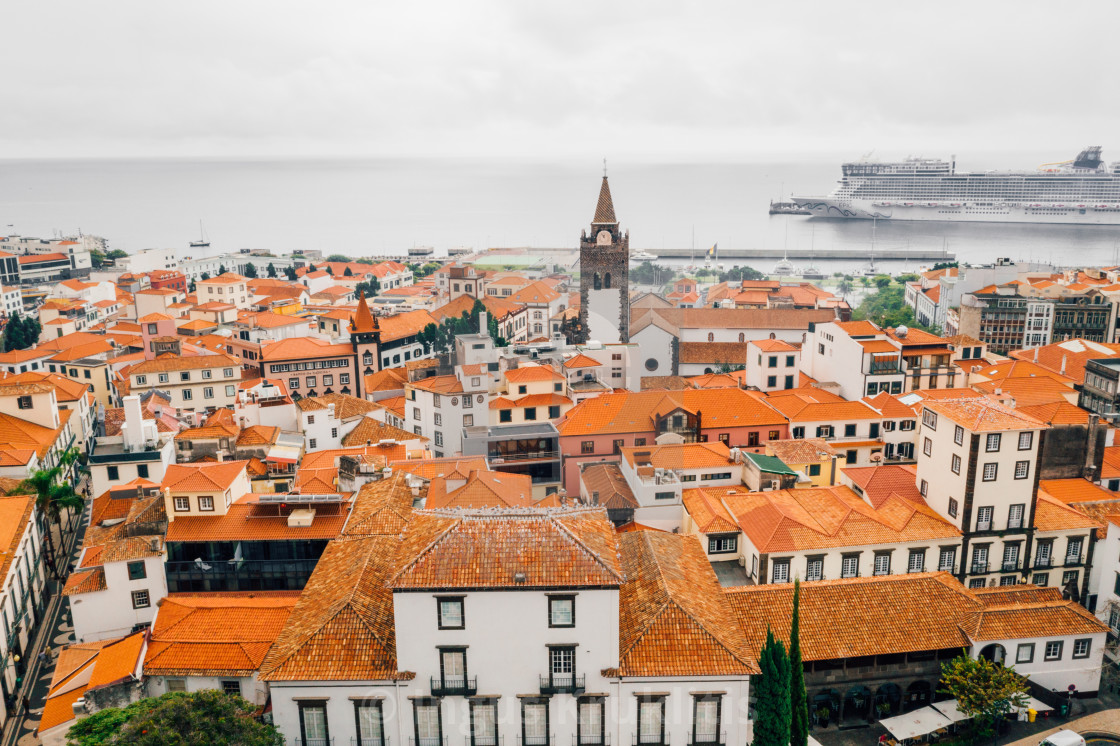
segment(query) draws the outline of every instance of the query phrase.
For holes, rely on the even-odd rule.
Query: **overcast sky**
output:
[[[1054,2],[677,2],[479,2],[332,2],[231,0],[190,2],[64,0],[10,3],[0,12],[4,28],[0,157],[391,155],[577,157],[602,154],[662,160],[832,154],[977,154],[1003,149],[1070,156],[1084,144],[1102,144],[1115,157],[1120,109],[1115,59],[1120,4]]]

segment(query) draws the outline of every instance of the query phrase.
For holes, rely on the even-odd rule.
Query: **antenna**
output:
[[[603,158],[603,174],[604,178],[607,178],[607,162],[606,158]]]

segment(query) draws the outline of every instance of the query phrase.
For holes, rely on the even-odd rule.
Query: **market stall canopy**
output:
[[[931,707],[924,707],[905,714],[880,720],[880,724],[884,726],[894,737],[901,740],[914,738],[926,735],[942,728],[946,728],[953,723],[942,713]]]
[[[932,703],[932,707],[937,710],[952,722],[955,723],[969,719],[972,717],[961,712],[955,699]]]

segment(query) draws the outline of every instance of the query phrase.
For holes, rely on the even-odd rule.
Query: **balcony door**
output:
[[[522,740],[523,746],[549,746],[548,699],[522,699]]]
[[[649,745],[658,745],[664,743],[665,715],[665,700],[660,697],[652,697],[638,699],[638,746]]]
[[[442,746],[442,732],[439,700],[430,700],[421,702],[417,702],[414,706],[416,741],[416,746]]]
[[[460,689],[466,686],[466,676],[465,651],[461,649],[447,649],[441,651],[441,664],[442,684],[445,689]]]

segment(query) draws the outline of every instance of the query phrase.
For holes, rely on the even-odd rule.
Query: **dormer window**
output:
[[[17,401],[19,409],[32,409],[32,396],[19,396]]]

